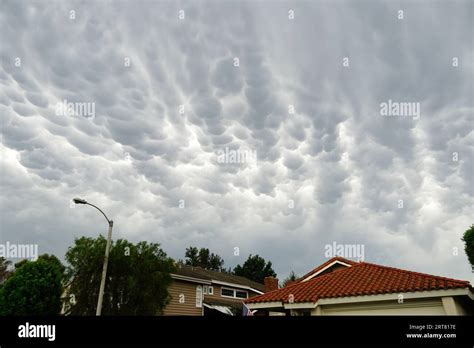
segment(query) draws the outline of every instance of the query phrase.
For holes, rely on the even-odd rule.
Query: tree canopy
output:
[[[0,257],[0,284],[2,284],[5,279],[6,281],[6,279],[10,272],[11,261],[8,260],[3,257]]]
[[[474,224],[470,226],[470,228],[465,231],[462,239],[465,243],[465,252],[472,267],[474,268]]]
[[[237,265],[234,269],[234,274],[236,275],[245,277],[259,283],[263,283],[265,277],[271,276],[276,277],[276,274],[272,268],[272,264],[269,260],[268,262],[263,258],[258,255],[253,256],[249,255],[248,259],[244,263],[243,265]]]
[[[224,266],[224,260],[218,255],[210,252],[209,248],[199,248],[191,246],[186,248],[185,255],[185,264],[196,267],[201,267],[205,269],[216,271],[225,271]]]
[[[61,308],[62,280],[63,278],[64,267],[58,259],[54,256],[45,254],[40,256],[36,261],[31,261],[25,260],[18,263],[16,269],[8,278],[0,289],[0,315],[59,315]]]
[[[282,283],[282,287],[284,287],[290,284],[300,278],[299,277],[293,270],[292,270],[288,276],[288,277],[285,278]]]
[[[159,244],[143,242],[133,244],[122,238],[111,244],[102,312],[103,315],[157,315],[161,313],[169,301],[168,287],[172,280],[170,274],[174,269],[173,260],[167,257],[166,253],[161,249]],[[95,315],[103,263],[106,240],[102,235],[96,239],[84,237],[75,240],[75,244],[66,252],[68,288],[69,303],[67,312],[74,315]]]

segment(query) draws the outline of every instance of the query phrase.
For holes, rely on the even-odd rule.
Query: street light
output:
[[[76,204],[84,204],[89,205],[95,208],[101,212],[107,221],[109,226],[108,231],[108,237],[106,247],[104,260],[99,295],[96,311],[96,317],[101,315],[103,299],[107,271],[109,254],[111,241],[113,222],[112,220],[109,220],[105,213],[99,208],[83,199],[79,198],[74,198],[73,201]]]
[[[83,199],[78,198],[74,198],[73,200],[75,204],[87,204],[87,201]]]

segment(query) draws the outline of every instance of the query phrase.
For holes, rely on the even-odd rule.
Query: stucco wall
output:
[[[327,305],[321,306],[319,315],[445,315],[446,313],[440,297],[439,299],[427,300],[418,299],[414,300],[404,301],[404,303],[399,303],[396,301],[386,301],[362,303]],[[312,315],[318,315],[316,309],[312,311]]]

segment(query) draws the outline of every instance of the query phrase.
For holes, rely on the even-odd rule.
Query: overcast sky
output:
[[[38,244],[40,253],[52,253],[62,258],[75,237],[105,234],[108,226],[101,215],[88,206],[70,207],[71,198],[78,196],[98,205],[115,221],[113,237],[158,242],[171,257],[183,258],[186,246],[207,247],[224,258],[227,267],[241,263],[252,253],[271,260],[281,280],[293,269],[300,276],[325,260],[325,244],[364,244],[365,261],[472,281],[472,275],[460,237],[474,221],[473,141],[473,1],[291,1],[197,1],[189,2],[153,1],[80,2],[62,1],[1,1],[1,41],[0,98],[1,130],[1,242]],[[420,103],[420,117],[381,116],[380,104],[388,101]],[[226,149],[233,151],[255,151],[258,160],[247,163],[220,163],[217,154]],[[89,103],[95,114],[59,114],[57,105],[64,102]],[[241,255],[233,255],[237,246]]]

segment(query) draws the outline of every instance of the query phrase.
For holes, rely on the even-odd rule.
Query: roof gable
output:
[[[358,296],[423,291],[468,288],[472,289],[470,283],[466,281],[436,276],[363,262],[356,263],[352,266],[315,277],[306,281],[302,281],[268,293],[248,299],[244,302],[250,303],[269,302],[278,302],[289,303],[291,294],[293,302],[315,302],[319,299],[326,298],[334,298],[352,296]]]
[[[307,281],[317,276],[323,275],[342,268],[349,267],[358,263],[341,257],[334,257],[312,270],[300,278],[297,282],[302,282]]]

